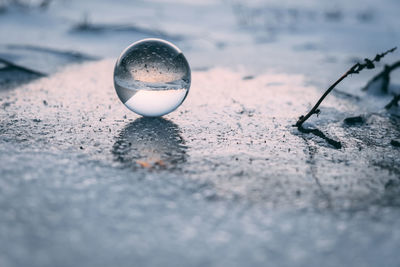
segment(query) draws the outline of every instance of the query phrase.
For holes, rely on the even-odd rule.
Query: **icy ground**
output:
[[[327,86],[356,61],[399,45],[398,14],[400,3],[394,0],[376,1],[336,1],[330,4],[320,1],[139,1],[52,1],[47,8],[39,8],[36,1],[27,1],[30,5],[19,6],[8,1],[0,2],[0,58],[36,73],[0,64],[0,266],[10,267],[19,266],[400,266],[400,148],[392,143],[400,139],[399,108],[383,109],[392,96],[360,90],[384,65],[349,78],[321,105],[321,115],[309,121],[329,137],[342,143],[342,149],[336,149],[317,136],[299,133],[292,125],[316,100]],[[120,103],[113,89],[112,74],[115,59],[125,46],[143,37],[160,37],[176,43],[184,52],[192,67],[192,86],[188,97],[179,109],[163,118],[145,119],[133,114]],[[390,89],[396,92],[400,82],[399,72],[393,72]],[[362,115],[363,123],[345,124],[344,118]],[[384,62],[391,63],[400,59],[398,52],[384,58]]]

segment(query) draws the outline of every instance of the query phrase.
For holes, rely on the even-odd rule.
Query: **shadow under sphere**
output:
[[[164,169],[177,169],[181,163],[186,162],[186,147],[183,139],[179,133],[179,127],[171,121],[161,118],[150,118],[142,117],[126,125],[124,129],[119,134],[116,141],[113,146],[112,152],[115,161],[120,162],[123,166],[135,169],[139,168]]]

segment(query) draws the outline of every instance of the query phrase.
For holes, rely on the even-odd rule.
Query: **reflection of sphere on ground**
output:
[[[179,133],[179,129],[177,125],[163,118],[147,118],[143,117],[136,120],[128,125],[122,130],[113,146],[112,152],[114,156],[114,160],[120,163],[126,167],[136,168],[169,169],[177,168],[180,164],[186,160],[186,148],[183,140]]]

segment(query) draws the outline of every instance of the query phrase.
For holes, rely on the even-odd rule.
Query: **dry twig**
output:
[[[331,91],[343,80],[348,76],[352,74],[356,74],[360,73],[363,69],[371,69],[375,68],[374,62],[379,62],[381,58],[382,58],[389,53],[393,52],[398,48],[396,47],[393,48],[375,56],[375,58],[371,60],[367,58],[365,60],[364,58],[364,63],[356,63],[336,81],[330,86],[320,98],[310,111],[305,115],[300,116],[298,120],[294,126],[298,127],[299,129],[302,128],[303,123],[309,119],[313,114],[317,114],[321,112],[318,108],[322,102]]]

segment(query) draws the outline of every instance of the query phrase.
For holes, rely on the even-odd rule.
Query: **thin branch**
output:
[[[309,119],[313,114],[317,114],[321,111],[318,108],[322,102],[331,91],[343,80],[348,76],[352,74],[356,74],[360,73],[363,69],[368,68],[366,69],[371,69],[375,68],[374,62],[379,62],[381,58],[382,58],[389,53],[393,52],[398,48],[396,47],[393,48],[383,53],[379,54],[377,54],[373,60],[367,59],[369,58],[364,59],[364,63],[356,63],[335,82],[329,87],[317,102],[309,112],[305,115],[300,116],[298,120],[294,126],[298,127],[300,129],[303,123]]]

